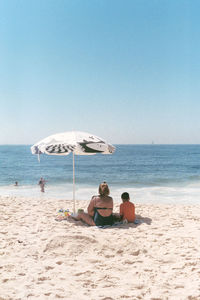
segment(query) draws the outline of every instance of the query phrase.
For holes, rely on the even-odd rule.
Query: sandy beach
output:
[[[72,202],[64,200],[40,199],[9,197],[0,197],[0,204],[1,215],[0,220],[0,300],[35,299],[74,299],[87,300],[150,299],[154,300],[163,299],[182,299],[195,300],[200,299],[200,206],[136,204],[136,213],[139,224],[128,224],[105,229],[87,226],[82,223],[71,220],[55,221],[59,208],[72,209]],[[88,203],[84,201],[79,201],[76,207],[86,209]],[[120,203],[115,203],[114,211],[118,212]]]

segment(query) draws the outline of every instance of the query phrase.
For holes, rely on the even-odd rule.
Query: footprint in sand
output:
[[[120,254],[122,254],[124,251],[121,249],[120,249],[115,253]]]
[[[123,262],[126,264],[134,264],[135,262],[136,261],[126,260]]]
[[[133,256],[138,256],[140,252],[140,250],[137,250],[133,252],[130,254]]]
[[[88,262],[96,264],[101,262],[101,260],[97,259],[87,259]]]
[[[50,279],[49,277],[39,277],[38,280],[39,282],[44,281]]]
[[[116,256],[114,255],[106,254],[105,257],[106,258],[112,258]]]
[[[55,297],[58,298],[65,298],[65,296],[63,296],[56,294]]]
[[[84,271],[86,272],[81,272],[73,274],[76,276],[86,275],[90,275],[94,273],[95,272],[88,271]]]
[[[45,269],[45,270],[49,271],[48,270],[54,269],[54,267],[50,266],[46,266]]]

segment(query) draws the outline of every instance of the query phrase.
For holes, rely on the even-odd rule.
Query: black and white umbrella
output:
[[[50,136],[40,141],[32,146],[31,149],[32,154],[36,154],[39,156],[40,154],[57,155],[69,155],[72,151],[73,155],[73,193],[74,213],[75,211],[75,155],[93,155],[97,153],[106,154],[110,154],[114,153],[115,149],[114,145],[109,144],[101,138],[89,133],[77,131],[71,131],[69,132],[59,133]]]

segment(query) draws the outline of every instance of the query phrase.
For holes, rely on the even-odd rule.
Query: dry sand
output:
[[[136,204],[137,219],[141,222],[137,225],[130,224],[104,229],[86,226],[80,222],[66,220],[58,222],[54,219],[59,208],[72,208],[72,201],[0,197],[0,236],[1,240],[0,247],[0,299],[64,299],[85,300],[152,299],[172,299],[189,300],[200,299],[200,206],[172,205],[146,205]],[[86,209],[87,202],[79,202],[77,207]],[[115,213],[119,208],[119,204],[115,204]]]

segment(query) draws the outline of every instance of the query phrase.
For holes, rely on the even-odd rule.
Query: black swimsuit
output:
[[[112,212],[110,216],[106,217],[103,216],[99,214],[98,209],[109,209],[113,210],[111,208],[99,207],[94,207],[94,216],[93,218],[96,225],[97,226],[112,225],[113,225],[114,221],[113,222],[113,217]]]

